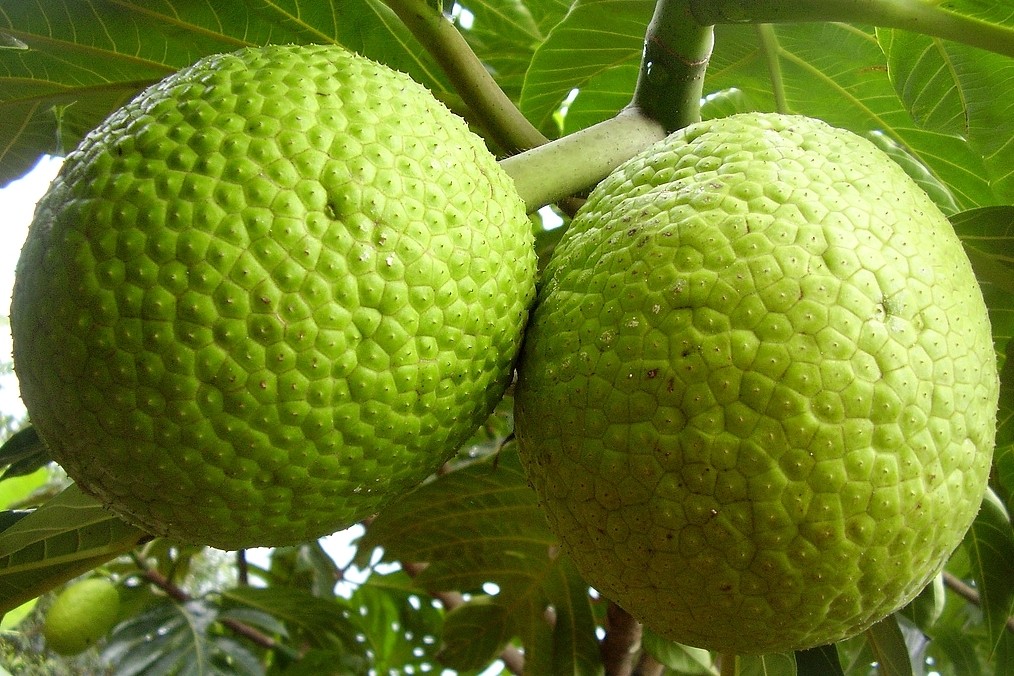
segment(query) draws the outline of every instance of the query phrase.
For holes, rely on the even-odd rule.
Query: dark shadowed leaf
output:
[[[283,623],[289,633],[312,646],[325,648],[340,645],[347,649],[354,647],[357,643],[355,638],[358,628],[351,609],[343,599],[322,598],[302,589],[276,586],[264,588],[240,586],[222,592],[223,606],[231,612],[239,608],[258,611],[269,615]]]
[[[843,676],[843,673],[837,650],[833,644],[795,652],[796,667],[798,676]]]
[[[1009,516],[997,497],[989,491],[972,526],[964,540],[971,560],[973,577],[976,581],[991,646],[997,646],[1003,633],[1008,632],[1007,619],[1014,615],[1014,587],[1011,583],[1014,578],[1014,533]]]
[[[30,474],[51,461],[50,453],[33,426],[27,426],[11,435],[0,448],[0,467],[8,466],[0,477],[0,480]]]
[[[912,672],[912,666],[907,645],[896,618],[892,615],[875,624],[867,630],[865,634],[879,667],[879,673],[885,676],[910,676]]]

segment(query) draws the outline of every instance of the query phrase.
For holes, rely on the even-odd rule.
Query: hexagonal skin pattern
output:
[[[301,542],[347,527],[426,478],[454,453],[496,405],[508,383],[535,288],[535,257],[531,225],[520,197],[480,138],[422,87],[403,74],[334,46],[270,46],[206,58],[145,91],[83,140],[40,205],[19,264],[12,308],[16,368],[30,417],[56,459],[79,484],[127,519],[158,535],[229,549]]]
[[[783,652],[825,644],[856,634],[911,600],[941,567],[973,520],[984,493],[995,438],[998,374],[987,311],[968,261],[946,218],[900,168],[865,139],[809,118],[751,113],[692,125],[620,167],[595,189],[548,263],[521,359],[516,394],[516,432],[526,469],[550,523],[588,582],[652,629],[678,642],[738,654]]]

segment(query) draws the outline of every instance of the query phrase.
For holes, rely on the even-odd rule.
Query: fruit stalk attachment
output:
[[[530,212],[585,189],[601,180],[620,164],[671,132],[700,120],[700,104],[705,73],[713,45],[713,27],[696,22],[688,0],[660,0],[647,30],[638,80],[631,103],[615,117],[547,144],[501,161],[501,165],[512,177]],[[560,172],[558,167],[567,167],[567,172]]]
[[[500,161],[501,167],[512,177],[529,213],[586,189],[603,178],[616,167],[651,144],[665,137],[666,131],[660,123],[645,116],[638,110],[631,109],[622,112],[617,116],[549,143]]]
[[[690,0],[659,0],[646,33],[640,70],[632,101],[628,107],[638,110],[645,116],[662,124],[669,133],[700,120],[700,108],[704,79],[714,43],[713,28],[709,23],[698,21],[692,11]]]
[[[1014,56],[1014,28],[989,23],[970,16],[953,13],[936,3],[923,0],[688,0],[694,16],[701,24],[815,22],[846,22],[907,30],[966,44],[1009,56]]]

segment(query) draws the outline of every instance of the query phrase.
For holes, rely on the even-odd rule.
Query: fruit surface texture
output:
[[[867,140],[810,118],[752,113],[691,125],[623,165],[598,186],[566,232],[546,269],[520,363],[516,400],[516,432],[526,470],[557,535],[589,583],[653,630],[685,644],[740,654],[784,652],[833,642],[860,632],[911,600],[941,568],[973,520],[985,491],[995,436],[999,378],[987,311],[967,257],[945,216],[901,169]]]
[[[120,601],[118,591],[113,583],[103,578],[91,578],[68,585],[56,598],[46,614],[43,626],[43,634],[48,648],[59,654],[72,655],[80,653],[92,646],[114,626],[118,617]]]
[[[492,410],[510,379],[524,323],[535,294],[535,260],[530,223],[511,181],[477,135],[410,77],[335,46],[273,46],[208,57],[146,90],[90,134],[69,158],[39,207],[18,266],[12,309],[15,365],[32,421],[56,459],[81,486],[127,519],[155,534],[226,549],[300,542],[339,530],[377,511],[387,500],[421,482],[451,456]]]

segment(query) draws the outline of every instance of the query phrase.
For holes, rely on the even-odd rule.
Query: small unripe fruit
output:
[[[61,655],[75,655],[88,649],[106,634],[116,623],[119,611],[119,595],[115,585],[105,578],[90,578],[70,585],[60,592],[46,614],[42,632],[48,648]]]

